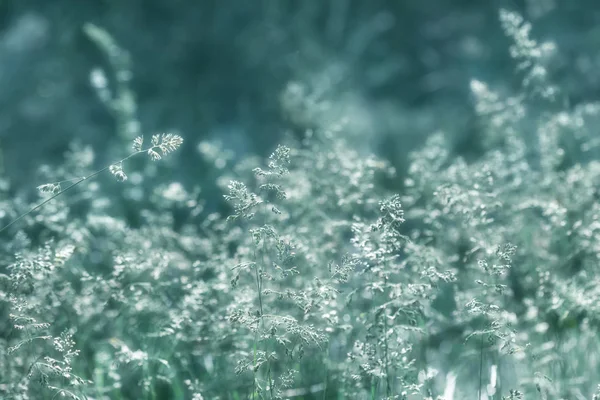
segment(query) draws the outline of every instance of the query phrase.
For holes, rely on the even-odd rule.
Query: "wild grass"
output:
[[[453,151],[443,132],[433,133],[422,148],[412,153],[404,176],[388,163],[357,148],[345,135],[346,121],[322,118],[323,106],[311,95],[283,104],[292,128],[311,126],[300,139],[289,138],[264,161],[252,156],[233,165],[216,142],[200,143],[201,155],[220,172],[216,183],[230,212],[222,214],[205,210],[201,188],[188,188],[176,180],[144,182],[145,168],[129,181],[124,164],[143,152],[155,161],[183,146],[183,139],[177,134],[154,135],[146,145],[141,137],[133,138],[133,153],[97,171],[87,151],[74,147],[63,167],[44,172],[57,180],[37,187],[47,197],[31,207],[26,198],[15,198],[6,209],[3,234],[0,304],[0,398],[9,399],[369,399],[597,399],[600,374],[598,264],[599,214],[597,183],[600,177],[597,129],[600,107],[595,103],[563,108],[562,91],[552,83],[546,69],[556,46],[531,39],[529,24],[517,13],[502,10],[499,21],[510,39],[521,83],[520,94],[506,97],[481,80],[472,80],[473,105],[482,128],[475,139],[482,152],[469,159]],[[121,203],[103,193],[104,181],[89,182],[107,170],[123,184]],[[90,34],[116,52],[105,31],[90,29]],[[382,183],[402,179],[398,194]],[[133,116],[129,107],[121,115],[124,127]],[[79,178],[66,177],[71,170],[80,170]]]

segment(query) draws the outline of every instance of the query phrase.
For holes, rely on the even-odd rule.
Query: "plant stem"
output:
[[[483,372],[483,334],[481,335],[480,344],[480,356],[479,375],[479,379],[478,396],[477,400],[481,400],[482,381],[483,377],[482,378]]]
[[[80,184],[85,181],[93,178],[103,172],[107,170],[112,166],[121,163],[138,154],[144,152],[146,152],[158,146],[152,146],[154,147],[144,150],[140,150],[129,155],[121,160],[111,164],[87,176],[81,178],[71,185],[62,190],[30,209],[13,220],[4,227],[0,229],[0,233],[7,229],[14,224],[33,212],[37,210],[57,197],[72,189]]]

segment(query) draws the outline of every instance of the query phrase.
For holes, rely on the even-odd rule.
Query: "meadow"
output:
[[[59,165],[39,165],[37,193],[16,190],[7,176],[0,179],[0,398],[8,400],[75,399],[117,400],[368,399],[441,400],[486,399],[594,400],[600,398],[600,276],[598,272],[600,249],[600,102],[567,102],[569,89],[553,82],[548,71],[562,51],[555,43],[536,40],[529,22],[516,12],[501,8],[496,18],[507,40],[518,90],[510,92],[473,77],[468,87],[477,125],[466,153],[438,129],[407,154],[403,171],[364,145],[361,116],[339,92],[323,94],[338,72],[328,69],[319,81],[292,80],[283,87],[278,103],[288,127],[266,157],[249,153],[240,158],[230,150],[240,143],[210,137],[195,143],[177,130],[145,134],[137,123],[126,52],[105,29],[89,23],[84,32],[107,58],[110,70],[92,70],[89,81],[100,102],[115,114],[121,145],[99,155],[92,146],[74,142]],[[176,161],[184,151],[197,153],[204,163],[183,168]],[[196,173],[213,182],[207,187],[193,182]],[[218,208],[207,199],[218,197]]]

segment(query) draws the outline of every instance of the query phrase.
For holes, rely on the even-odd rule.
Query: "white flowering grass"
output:
[[[510,50],[522,75],[522,93],[508,95],[475,77],[471,83],[475,111],[482,124],[480,154],[469,160],[456,153],[442,131],[431,135],[423,148],[412,153],[403,178],[385,161],[363,155],[344,139],[344,123],[323,122],[315,96],[299,92],[311,100],[285,103],[287,113],[302,115],[301,124],[313,126],[301,141],[289,140],[264,161],[252,156],[233,166],[229,154],[205,143],[198,148],[220,175],[216,182],[224,197],[223,213],[202,209],[201,191],[167,182],[144,200],[144,195],[128,199],[139,212],[138,225],[104,214],[107,201],[88,201],[90,209],[60,220],[65,225],[53,241],[38,243],[56,222],[52,213],[38,215],[42,234],[21,232],[10,242],[11,260],[0,278],[2,313],[10,326],[0,338],[0,398],[207,399],[384,399],[388,400],[517,399],[598,399],[600,301],[598,265],[600,248],[597,135],[599,108],[592,103],[555,111],[557,95],[545,66],[548,47],[532,40],[530,27],[519,14],[502,10],[499,22],[514,43]],[[141,153],[156,161],[177,150],[184,140],[175,134],[134,138],[132,154],[80,179],[44,184],[39,189],[51,197],[28,214],[76,185],[107,170],[119,180],[126,180],[127,160]],[[400,193],[388,192],[380,180],[404,179]],[[548,112],[532,113],[551,104]],[[176,225],[176,213],[185,215]]]
[[[178,149],[183,144],[183,137],[170,133],[163,133],[162,135],[156,134],[152,136],[151,143],[147,148],[143,148],[143,137],[140,136],[134,139],[133,146],[134,152],[122,159],[90,174],[86,176],[62,181],[43,184],[37,187],[40,193],[45,194],[50,194],[50,197],[19,216],[0,229],[0,233],[5,230],[25,217],[43,206],[57,197],[72,189],[82,183],[88,181],[107,170],[120,182],[126,181],[128,177],[123,168],[123,163],[135,156],[142,153],[147,153],[151,160],[156,161]],[[71,183],[63,188],[64,183]]]

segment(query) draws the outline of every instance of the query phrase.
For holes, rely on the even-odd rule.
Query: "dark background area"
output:
[[[568,1],[544,0],[510,1],[437,0],[419,1],[299,0],[281,1],[152,0],[44,1],[0,1],[0,147],[3,153],[3,167],[14,188],[33,188],[41,183],[35,172],[41,164],[60,165],[70,142],[75,141],[93,147],[99,167],[113,160],[113,148],[123,148],[126,137],[119,137],[114,116],[99,100],[90,84],[90,71],[101,66],[111,80],[111,67],[101,49],[84,34],[83,26],[88,22],[106,30],[130,56],[132,76],[131,88],[137,99],[137,117],[145,137],[157,132],[174,131],[186,138],[186,146],[177,160],[185,177],[200,184],[198,141],[217,138],[238,156],[250,153],[268,154],[286,131],[286,116],[281,107],[281,95],[292,80],[324,92],[341,109],[358,112],[360,120],[351,123],[360,144],[392,160],[402,171],[405,155],[433,131],[442,130],[454,137],[459,151],[468,151],[477,135],[477,123],[470,103],[469,81],[476,77],[506,92],[518,92],[518,79],[508,53],[509,40],[502,34],[497,13],[502,6],[519,12],[533,23],[533,38],[556,41],[561,56],[551,68],[552,79],[568,90],[570,103],[597,98],[599,85],[600,7],[595,1]]]

